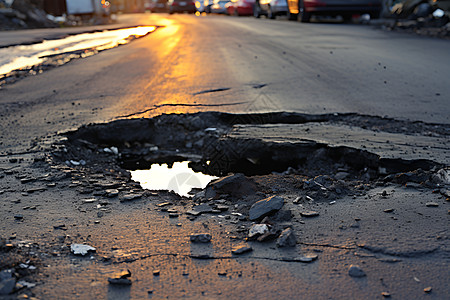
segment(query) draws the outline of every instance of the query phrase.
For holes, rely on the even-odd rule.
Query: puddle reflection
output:
[[[172,168],[169,168],[167,164],[153,164],[149,170],[140,170],[130,171],[132,180],[139,182],[143,188],[151,190],[166,190],[173,191],[181,196],[192,197],[189,193],[193,188],[205,188],[208,183],[213,180],[219,178],[217,177],[208,175],[198,172],[194,172],[188,165],[190,161],[184,161],[182,162],[175,162]]]
[[[29,45],[14,46],[5,48],[0,48],[0,78],[15,70],[26,69],[36,66],[45,62],[47,58],[59,55],[70,54],[74,52],[85,50],[85,54],[80,57],[89,56],[89,52],[95,51],[96,52],[114,48],[120,45],[126,44],[134,39],[142,37],[154,31],[157,27],[153,26],[140,26],[131,28],[112,30],[108,30],[100,32],[87,33],[70,36],[62,39],[52,40],[46,40],[40,43]],[[62,60],[60,64],[65,63]]]

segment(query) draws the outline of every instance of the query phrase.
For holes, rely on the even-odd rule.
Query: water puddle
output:
[[[45,64],[61,65],[69,61],[74,58],[83,58],[97,53],[101,51],[117,47],[126,44],[135,39],[140,38],[156,30],[156,26],[141,26],[129,28],[112,30],[74,35],[62,39],[50,40],[44,40],[43,42],[29,45],[23,45],[0,48],[0,79],[5,77],[14,71],[27,70],[25,71],[40,73],[41,70],[33,70],[34,67]]]
[[[153,164],[149,170],[139,170],[131,171],[132,180],[139,182],[143,188],[151,190],[165,190],[172,191],[182,196],[189,197],[193,196],[189,192],[194,188],[205,188],[208,183],[213,180],[219,178],[217,177],[203,174],[199,172],[194,172],[188,165],[190,161],[185,161],[181,162],[175,162],[170,169],[167,164]]]

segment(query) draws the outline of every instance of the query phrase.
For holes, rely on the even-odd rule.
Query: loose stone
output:
[[[424,292],[427,293],[431,293],[432,289],[432,287],[426,287],[425,289],[424,287]]]
[[[296,239],[294,234],[291,228],[285,228],[281,233],[276,243],[278,247],[294,247],[296,244]]]
[[[106,192],[105,193],[106,197],[112,198],[118,196],[119,194],[119,190],[115,189],[108,189],[104,191]]]
[[[253,250],[252,247],[246,244],[241,244],[232,248],[232,253],[237,255],[252,251]]]
[[[249,212],[249,219],[252,221],[262,218],[266,216],[274,213],[278,211],[282,208],[284,204],[284,200],[282,197],[276,196],[271,196],[271,197],[261,200],[252,205]]]
[[[190,235],[190,241],[196,243],[209,243],[211,240],[212,236],[210,234],[206,233],[201,233],[203,234],[194,234]]]
[[[319,212],[313,211],[306,211],[299,213],[302,215],[300,216],[307,217],[314,217],[319,216]]]
[[[437,207],[440,205],[438,203],[434,202],[427,202],[426,205],[428,207]]]
[[[248,237],[251,238],[262,235],[269,231],[269,229],[267,225],[265,224],[253,224],[249,230],[249,232]]]
[[[313,254],[307,254],[303,256],[298,259],[301,262],[307,263],[312,262],[316,260],[317,260],[318,256],[319,255]]]
[[[357,277],[358,278],[366,276],[365,272],[357,265],[350,265],[348,272],[349,276],[353,277]]]

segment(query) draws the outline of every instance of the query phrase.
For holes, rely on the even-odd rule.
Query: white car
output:
[[[288,5],[286,0],[256,0],[254,10],[254,17],[258,18],[262,15],[264,15],[271,19],[275,19],[277,15],[286,15],[288,10]]]

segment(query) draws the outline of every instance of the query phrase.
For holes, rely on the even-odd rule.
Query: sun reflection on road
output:
[[[128,43],[134,39],[142,37],[156,30],[156,26],[141,26],[115,30],[106,30],[101,32],[87,33],[70,36],[62,39],[52,40],[44,40],[43,42],[30,45],[13,46],[0,49],[0,78],[5,75],[15,70],[25,69],[39,65],[45,62],[47,58],[68,53],[85,50],[94,51],[101,51],[113,48]]]

